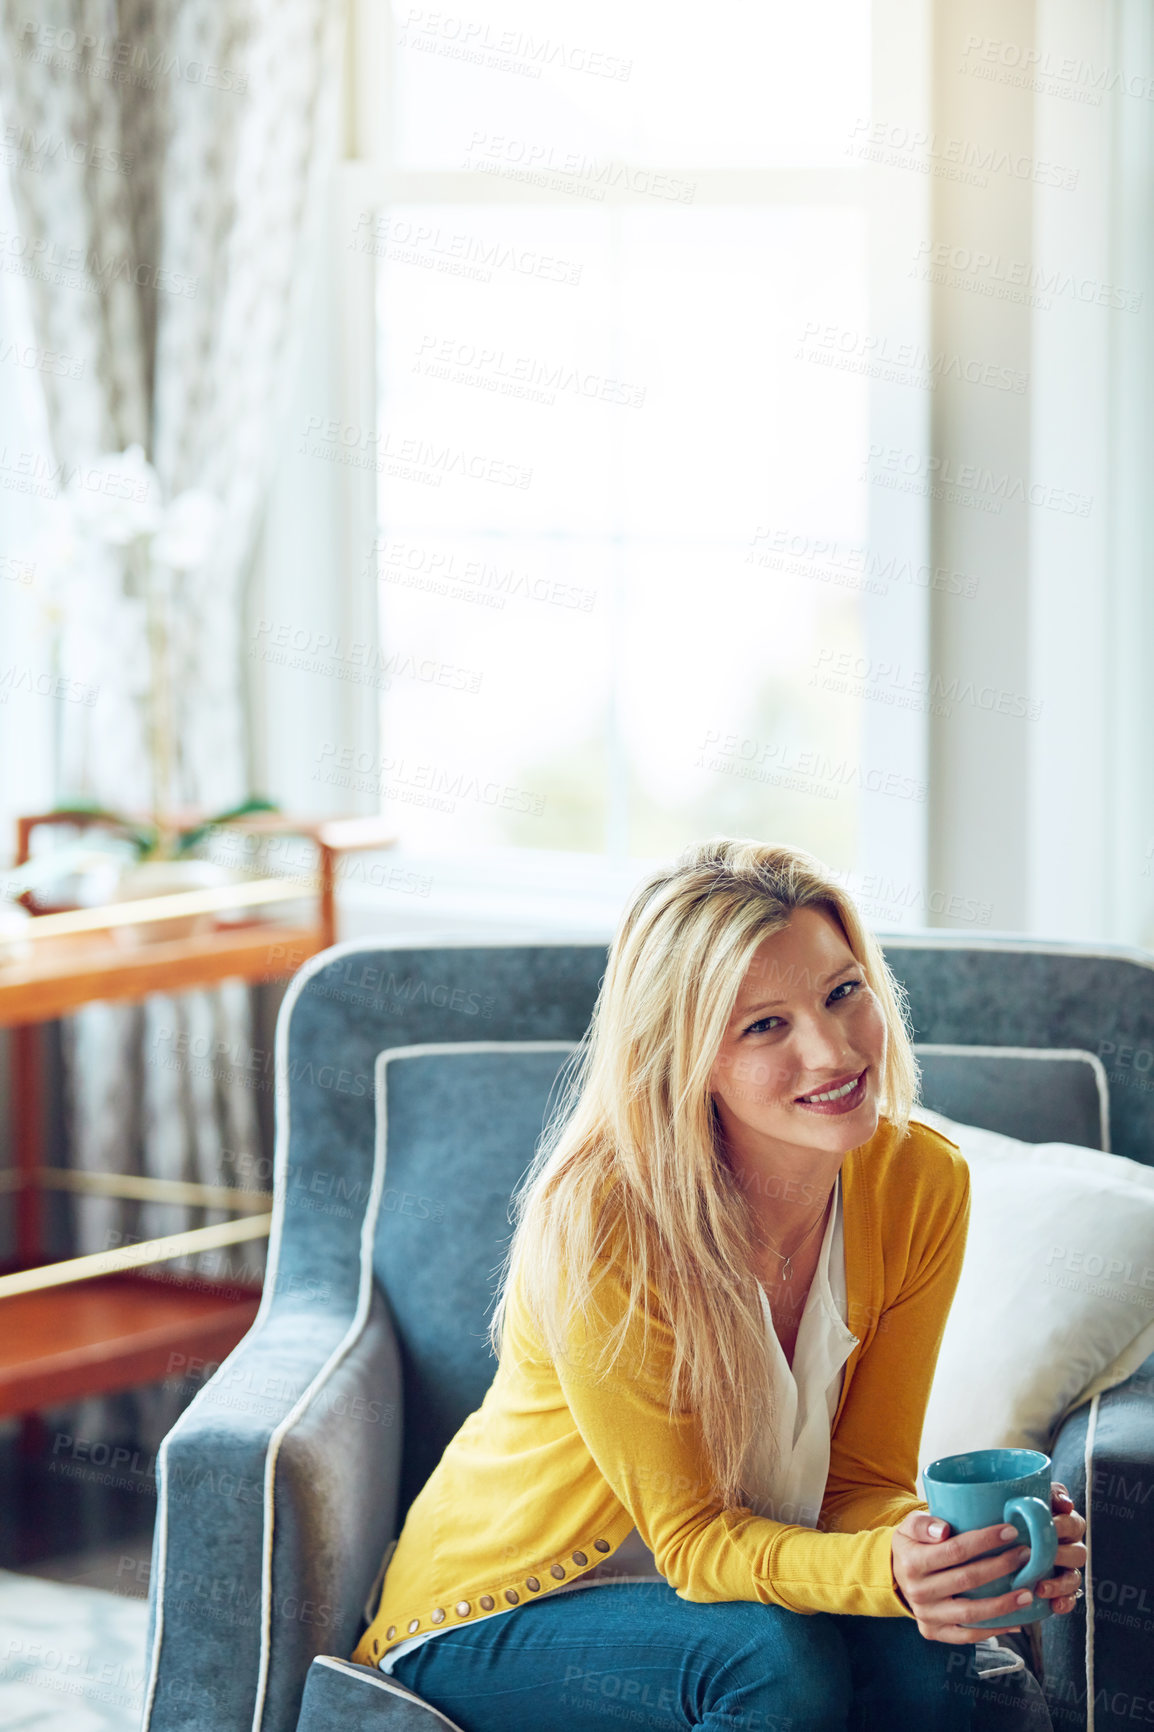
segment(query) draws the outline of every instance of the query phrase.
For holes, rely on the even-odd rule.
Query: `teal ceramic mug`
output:
[[[1031,1556],[1016,1573],[1008,1573],[966,1592],[963,1597],[975,1599],[993,1598],[1022,1588],[1031,1588],[1052,1574],[1059,1542],[1051,1509],[1051,1459],[1039,1450],[994,1448],[967,1452],[934,1460],[922,1473],[925,1498],[933,1515],[949,1523],[953,1532],[959,1533],[995,1525],[1014,1524],[1020,1538],[979,1555],[986,1558],[1028,1543]],[[967,1628],[1000,1628],[1039,1621],[1052,1614],[1051,1600],[1038,1598],[1004,1617],[972,1621]]]

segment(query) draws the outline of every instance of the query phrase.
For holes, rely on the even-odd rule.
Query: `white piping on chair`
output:
[[[271,1652],[272,1583],[276,1469],[282,1442],[362,1335],[370,1312],[372,1296],[372,1251],[383,1186],[386,1157],[384,1099],[385,1084],[384,1067],[388,1054],[382,1052],[376,1060],[378,1108],[374,1139],[373,1177],[362,1226],[358,1296],[355,1312],[345,1335],[304,1392],[271,1434],[266,1454],[264,1496],[264,1541],[262,1563],[261,1656],[251,1732],[260,1732],[266,1698]]]
[[[505,1052],[567,1052],[575,1050],[579,1043],[569,1040],[552,1039],[548,1040],[502,1040],[462,1041],[418,1043],[386,1049],[379,1056],[378,1063],[386,1064],[400,1058],[473,1054],[498,1051]]]
[[[1086,1611],[1086,1636],[1085,1659],[1087,1699],[1086,1732],[1094,1732],[1094,1699],[1095,1683],[1094,1660],[1094,1606],[1091,1541],[1093,1468],[1092,1461],[1100,1396],[1095,1394],[1090,1405],[1084,1450],[1085,1492],[1085,1508],[1083,1513],[1086,1524],[1084,1539],[1086,1558],[1083,1582]]]
[[[1099,1112],[1100,1151],[1110,1153],[1109,1081],[1105,1068],[1099,1056],[1086,1049],[1068,1048],[1049,1048],[929,1043],[914,1042],[915,1053],[949,1056],[960,1055],[979,1057],[1011,1057],[1040,1060],[1076,1059],[1089,1065],[1096,1083]]]
[[[157,1488],[157,1512],[155,1525],[156,1549],[154,1578],[155,1586],[155,1621],[147,1687],[141,1721],[141,1732],[149,1732],[158,1684],[160,1657],[164,1631],[164,1594],[167,1564],[168,1476],[167,1471],[169,1442],[186,1415],[191,1414],[206,1397],[213,1379],[209,1379],[196,1394],[170,1431],[161,1441],[156,1454],[155,1473]],[[229,1355],[218,1370],[228,1363]]]
[[[366,1673],[353,1663],[339,1660],[329,1656],[318,1656],[316,1664],[346,1676],[353,1675],[358,1682],[419,1706],[428,1715],[453,1732],[461,1732],[461,1728],[442,1713],[407,1689],[397,1680],[392,1680],[388,1674],[379,1674]]]
[[[159,1661],[163,1631],[163,1591],[166,1568],[167,1512],[166,1436],[157,1452],[156,1473],[158,1500],[156,1524],[155,1595],[155,1621],[150,1669],[141,1725],[143,1732],[148,1732],[158,1680]]]
[[[264,1497],[264,1541],[262,1567],[261,1653],[252,1732],[260,1732],[267,1692],[271,1648],[272,1584],[276,1471],[281,1444],[361,1336],[370,1312],[373,1283],[373,1248],[387,1161],[387,1083],[389,1063],[400,1058],[495,1051],[573,1051],[577,1042],[553,1041],[499,1041],[424,1043],[386,1049],[378,1054],[375,1065],[376,1118],[372,1185],[362,1227],[360,1278],[356,1311],[344,1338],[270,1437],[266,1458]]]

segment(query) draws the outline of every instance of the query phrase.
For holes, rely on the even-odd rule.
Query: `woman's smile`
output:
[[[868,1081],[869,1065],[860,1071],[826,1085],[810,1094],[797,1097],[796,1104],[809,1111],[829,1116],[841,1116],[856,1110],[864,1104],[868,1093]]]

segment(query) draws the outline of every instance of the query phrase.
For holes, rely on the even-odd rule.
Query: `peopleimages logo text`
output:
[[[1082,276],[1059,266],[1048,267],[981,249],[928,239],[919,242],[915,250],[913,271],[948,271],[962,279],[971,279],[975,287],[982,286],[989,294],[999,287],[1006,291],[1025,290],[1043,297],[1061,297],[1118,311],[1135,312],[1141,308],[1143,292]]]
[[[887,474],[910,485],[911,490],[933,491],[940,488],[953,488],[986,502],[986,508],[998,511],[1007,502],[1023,503],[1088,518],[1093,506],[1093,496],[1084,495],[1073,490],[991,470],[980,464],[958,462],[950,456],[934,455],[871,443],[868,452],[869,467],[864,479],[884,482]]]

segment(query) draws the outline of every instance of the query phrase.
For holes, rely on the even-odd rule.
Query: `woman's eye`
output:
[[[842,983],[830,993],[827,1002],[841,1002],[864,985],[863,979],[855,979]],[[769,1024],[783,1024],[784,1019],[777,1016],[766,1016],[751,1023],[744,1031],[746,1035],[770,1031]]]

